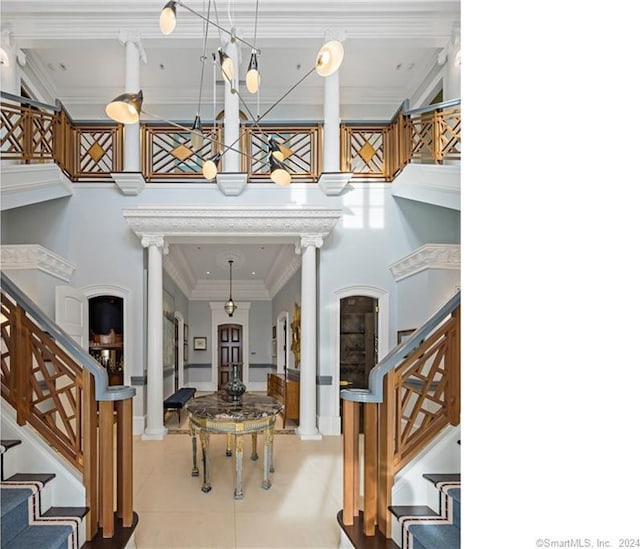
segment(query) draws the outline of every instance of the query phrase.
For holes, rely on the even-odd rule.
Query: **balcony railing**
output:
[[[62,105],[52,106],[2,92],[0,143],[0,158],[26,164],[56,162],[72,182],[111,181],[111,173],[123,171],[123,126],[109,122],[84,122],[72,120]],[[455,100],[408,111],[404,103],[389,123],[342,123],[340,130],[340,166],[342,171],[353,173],[354,179],[390,182],[407,163],[416,162],[439,164],[460,159],[461,131],[460,100]],[[242,126],[241,138],[236,146],[241,154],[241,169],[252,183],[269,179],[268,140],[272,135],[281,144],[285,165],[295,182],[316,182],[322,173],[322,125],[318,123],[293,124],[287,125],[262,124],[258,127],[247,123]],[[203,131],[212,137],[197,148],[191,141],[190,132],[180,130],[169,124],[141,123],[141,152],[143,177],[149,183],[173,180],[203,180],[201,169],[203,163],[219,150],[224,139],[222,126],[204,126]],[[224,171],[224,157],[219,171]]]

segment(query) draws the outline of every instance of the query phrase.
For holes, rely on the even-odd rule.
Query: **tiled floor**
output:
[[[243,481],[244,499],[236,501],[233,496],[234,457],[225,457],[225,435],[212,435],[210,445],[212,491],[206,494],[201,491],[202,469],[200,465],[200,477],[192,477],[191,437],[187,434],[168,434],[163,441],[143,441],[136,437],[134,443],[134,508],[140,518],[135,534],[138,549],[180,548],[337,548],[339,543],[339,529],[336,519],[337,512],[342,508],[342,445],[340,436],[327,436],[319,441],[302,441],[293,434],[276,434],[274,438],[275,464],[271,488],[265,491],[261,487],[263,471],[262,435],[258,437],[259,461],[250,461],[250,436],[246,436],[243,466]],[[176,414],[166,422],[169,429],[178,427]],[[283,427],[279,418],[277,428]]]

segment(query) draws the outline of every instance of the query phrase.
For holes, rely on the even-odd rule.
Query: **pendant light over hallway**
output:
[[[230,281],[230,285],[229,300],[225,303],[224,308],[225,312],[227,313],[229,317],[232,317],[237,307],[232,298],[232,268],[233,260],[228,260],[229,264],[230,276],[229,274]]]

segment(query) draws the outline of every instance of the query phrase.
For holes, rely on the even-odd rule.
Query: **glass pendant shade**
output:
[[[229,300],[225,303],[224,308],[225,312],[227,313],[229,317],[232,317],[234,313],[238,306],[233,302],[232,295],[232,268],[233,260],[229,260],[230,280],[230,291]]]
[[[217,164],[221,156],[220,153],[216,153],[212,159],[206,161],[203,165],[202,169],[202,173],[205,178],[210,181],[214,179],[217,175],[218,171]]]
[[[125,93],[118,96],[111,101],[105,108],[106,114],[114,121],[124,124],[131,124],[139,121],[143,97],[142,89],[137,94],[131,93]]]
[[[316,72],[321,76],[326,77],[338,70],[344,57],[344,49],[341,42],[335,40],[325,43],[319,50],[316,61]]]
[[[233,70],[233,62],[231,58],[220,48],[218,50],[219,59],[222,72],[224,78],[227,82],[231,83],[234,77]]]
[[[168,1],[165,5],[160,15],[159,24],[161,32],[165,35],[171,34],[175,29],[177,20],[176,15],[175,1]]]
[[[258,70],[257,55],[256,51],[252,52],[249,64],[248,71],[246,75],[246,86],[248,91],[253,94],[257,92],[259,88],[260,84],[260,74]]]
[[[281,150],[279,145],[275,139],[270,137],[269,142],[269,146],[272,158],[273,157],[282,163],[284,159],[284,155]]]
[[[195,151],[199,150],[202,147],[203,143],[202,125],[200,116],[201,115],[197,114],[191,129],[190,137],[192,146]]]
[[[273,156],[270,156],[270,162],[271,172],[270,177],[273,182],[279,185],[285,186],[291,184],[291,177],[290,173],[286,170],[282,162],[277,159]]]

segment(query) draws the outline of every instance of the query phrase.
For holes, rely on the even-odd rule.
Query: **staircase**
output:
[[[341,390],[343,413],[343,509],[337,516],[342,531],[340,548],[371,549],[458,549],[460,545],[460,486],[459,461],[460,386],[460,291],[403,343],[399,344],[370,371],[368,389]],[[359,427],[361,406],[364,418],[364,430]],[[426,479],[428,485],[421,488]]]
[[[0,447],[2,462],[2,476],[0,497],[2,548],[9,547],[48,549],[77,549],[84,544],[84,535],[83,521],[89,509],[85,507],[61,507],[51,506],[51,493],[55,488],[56,474],[14,473],[8,465],[6,473],[10,476],[5,477],[5,454],[8,452],[17,453],[21,440],[1,440]]]
[[[399,539],[402,549],[460,549],[461,507],[461,488],[460,473],[452,474],[424,474],[423,476],[438,493],[439,504],[437,512],[428,506],[390,506],[389,509],[395,518],[399,528],[394,528],[394,531],[399,531]]]

